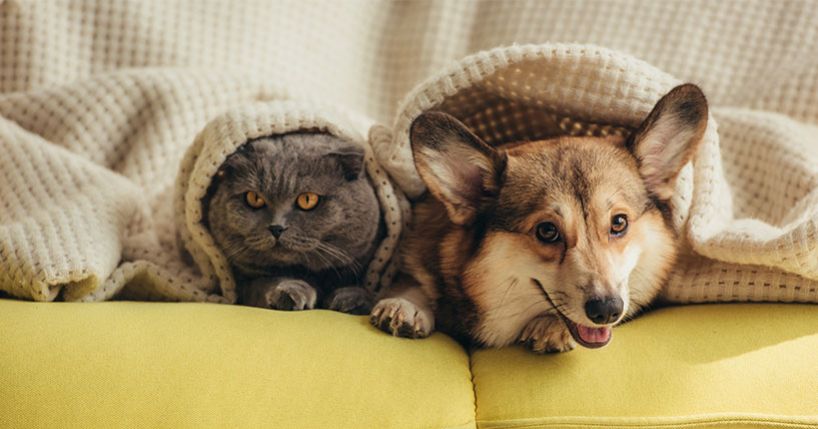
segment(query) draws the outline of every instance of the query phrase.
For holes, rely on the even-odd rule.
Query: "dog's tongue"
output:
[[[611,339],[611,331],[610,327],[589,327],[577,324],[577,330],[578,334],[583,341],[590,344],[606,344]]]

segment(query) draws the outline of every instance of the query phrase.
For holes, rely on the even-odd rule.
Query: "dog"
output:
[[[413,218],[400,249],[401,271],[392,286],[382,291],[369,317],[373,326],[400,337],[419,338],[428,336],[435,328],[473,347],[500,347],[519,342],[536,353],[569,351],[577,344],[590,348],[604,347],[612,338],[612,327],[634,315],[655,299],[675,262],[679,241],[672,226],[669,203],[679,172],[693,156],[705,132],[708,118],[708,102],[700,89],[692,84],[680,85],[664,95],[630,137],[563,137],[490,147],[458,120],[443,112],[427,112],[414,119],[409,133],[416,168],[428,191],[413,207]]]

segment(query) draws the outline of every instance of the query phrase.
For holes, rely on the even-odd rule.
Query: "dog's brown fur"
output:
[[[707,103],[699,88],[688,84],[676,88],[661,100],[631,138],[566,137],[508,145],[497,149],[489,147],[457,120],[445,114],[430,111],[414,121],[410,134],[417,168],[429,191],[415,206],[412,223],[401,249],[403,271],[394,286],[384,291],[372,313],[373,324],[398,336],[425,337],[436,327],[464,342],[483,346],[503,346],[519,340],[536,352],[570,350],[574,345],[569,323],[593,327],[614,325],[651,302],[658,293],[676,257],[677,240],[671,226],[667,201],[672,195],[676,176],[694,152],[707,124]],[[625,308],[612,322],[600,325],[588,318],[583,310],[586,300],[614,296],[621,297]],[[543,241],[536,231],[546,221],[557,227],[561,239],[553,243]],[[618,237],[611,228],[612,216],[625,215],[629,224],[625,233]]]

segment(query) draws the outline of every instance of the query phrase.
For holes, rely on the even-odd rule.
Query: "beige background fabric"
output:
[[[640,58],[677,80],[697,82],[708,96],[718,128],[721,153],[710,165],[718,165],[731,192],[729,205],[711,218],[706,210],[691,218],[691,248],[673,276],[665,298],[677,302],[735,300],[818,301],[815,227],[818,198],[818,43],[818,7],[813,1],[380,1],[44,1],[0,0],[0,241],[0,289],[29,299],[49,300],[63,289],[66,299],[82,299],[112,283],[148,287],[160,275],[196,276],[188,267],[157,264],[176,251],[169,225],[172,184],[184,152],[207,122],[221,113],[253,102],[286,98],[327,101],[400,132],[401,106],[410,108],[415,99],[404,100],[419,83],[430,80],[463,56],[501,45],[554,42],[592,43]],[[163,252],[144,252],[147,243]]]

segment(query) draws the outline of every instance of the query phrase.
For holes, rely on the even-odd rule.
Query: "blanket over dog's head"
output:
[[[712,105],[707,127],[692,164],[685,167],[677,178],[671,204],[673,225],[683,242],[683,256],[671,275],[662,298],[672,302],[757,301],[816,301],[818,274],[815,220],[818,197],[813,185],[793,185],[797,183],[815,183],[814,155],[805,149],[812,129],[775,114]],[[374,153],[409,197],[417,197],[425,188],[414,167],[408,133],[413,120],[425,111],[436,110],[451,114],[469,127],[481,139],[492,145],[566,135],[630,134],[644,120],[656,102],[672,88],[684,82],[647,63],[621,52],[592,45],[550,43],[501,47],[468,56],[416,86],[402,103],[392,128],[395,137],[390,141],[373,140]],[[714,116],[718,118],[722,132],[720,137]]]
[[[466,57],[417,86],[404,100],[394,123],[394,141],[381,147],[375,142],[375,152],[382,164],[389,169],[408,196],[415,197],[424,191],[424,186],[413,166],[408,132],[413,120],[425,111],[435,110],[449,113],[464,123],[485,142],[497,146],[507,143],[542,139],[565,135],[603,136],[611,134],[626,135],[632,132],[646,117],[656,102],[671,89],[683,82],[644,62],[619,52],[591,45],[565,44],[543,44],[501,47]],[[688,218],[693,193],[693,169],[688,165],[679,176],[671,203],[676,229],[680,231]],[[720,169],[718,153],[719,149],[715,123],[711,117],[700,150],[705,155],[695,158],[708,169]],[[719,197],[710,201],[719,205],[721,210],[730,210],[730,192],[718,188]]]
[[[365,169],[371,180],[380,204],[387,231],[366,271],[365,286],[371,290],[391,282],[395,269],[392,258],[401,230],[403,212],[406,208],[398,191],[394,188],[385,172],[376,161],[363,131],[370,125],[331,106],[305,102],[284,101],[280,102],[254,104],[223,114],[212,121],[203,129],[185,155],[177,177],[174,202],[174,218],[180,242],[180,248],[187,252],[204,278],[203,292],[218,300],[232,303],[236,301],[235,281],[227,259],[216,244],[205,224],[203,200],[214,177],[227,157],[249,140],[301,131],[328,133],[349,142],[360,144],[365,150]]]

